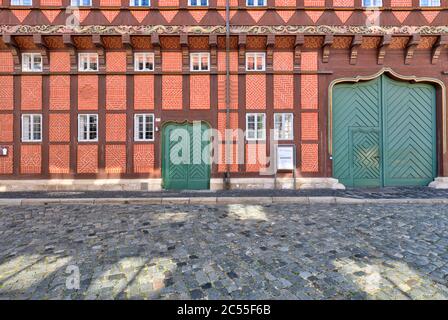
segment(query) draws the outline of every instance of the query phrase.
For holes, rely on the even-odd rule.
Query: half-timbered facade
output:
[[[226,17],[226,0],[0,0],[0,186],[3,190],[100,188],[139,189],[181,188],[186,189],[292,186],[295,177],[296,187],[340,188],[344,186],[368,186],[372,187],[414,185],[448,186],[447,124],[448,44],[448,0],[229,0],[230,9]],[[170,162],[170,133],[179,127],[188,129],[195,122],[201,122],[201,128],[240,129],[244,131],[242,148],[232,136],[226,149],[224,138],[218,142],[225,150],[241,148],[240,159],[222,154],[220,161],[198,166],[177,166]],[[263,155],[273,160],[277,145],[293,146],[293,170],[264,171]],[[193,140],[189,149],[193,155],[202,144]],[[256,162],[248,161],[252,153],[258,154]],[[230,23],[226,39],[226,18]]]

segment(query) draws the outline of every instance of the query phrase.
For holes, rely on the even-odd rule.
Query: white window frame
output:
[[[10,5],[13,6],[31,6],[33,5],[33,1],[31,0],[11,0]]]
[[[139,72],[143,72],[154,71],[154,53],[150,52],[135,52],[134,55],[134,70]],[[140,55],[143,59],[144,69],[142,70],[139,69],[139,63],[138,58]],[[148,69],[145,66],[148,61],[148,58],[150,61],[148,62],[152,62],[152,68]]]
[[[78,114],[78,142],[97,142],[98,140],[98,114]],[[96,121],[96,138],[92,139],[91,137],[90,139],[90,132],[91,134],[90,125],[91,127],[90,117],[95,117]],[[84,130],[81,126],[81,120],[82,116],[87,118],[86,124],[87,122],[86,131],[86,138],[83,137]]]
[[[440,0],[420,0],[420,7],[439,7],[441,6],[441,2]],[[423,1],[427,2],[425,3],[423,3]]]
[[[151,5],[151,1],[149,0],[147,0],[148,2],[147,6],[146,4],[142,4],[142,0],[130,0],[130,6],[137,7],[150,7]]]
[[[71,5],[73,7],[87,7],[92,6],[92,0],[71,0],[70,6]],[[87,2],[89,3],[86,3]]]
[[[22,53],[22,72],[42,72],[43,68],[43,62],[41,53]],[[34,59],[36,56],[40,57],[40,64],[36,65],[35,66]],[[37,68],[35,67],[38,66]]]
[[[210,53],[208,52],[194,52],[190,53],[190,71],[193,72],[205,72],[210,71]],[[198,56],[199,58],[199,70],[194,70],[193,67],[193,58],[194,56]],[[207,58],[207,69],[202,69],[202,66],[201,61],[203,56],[206,56]]]
[[[289,112],[286,113],[274,113],[274,139],[277,140],[293,140],[294,138],[294,114]],[[291,124],[290,135],[289,137],[285,137],[285,132],[284,130],[286,122],[286,117],[288,116],[292,117],[291,118]],[[275,119],[279,116],[281,116],[281,122],[283,130],[279,132],[279,129],[277,125],[279,122]]]
[[[42,140],[42,114],[22,114],[21,119],[21,141],[24,142],[41,142]],[[29,117],[29,121],[28,136],[26,136],[25,131],[24,119],[26,118]],[[36,119],[39,119],[39,138],[35,138],[35,134],[37,133],[35,130],[35,125],[37,124]]]
[[[78,71],[83,72],[98,72],[99,68],[99,58],[97,53],[91,52],[83,52],[78,54]],[[94,56],[96,59],[96,69],[92,69],[90,65],[90,58]],[[83,59],[85,58],[89,61],[87,69],[84,69],[83,66]]]
[[[202,0],[196,0],[196,4],[192,4],[192,0],[188,0],[188,6],[197,7],[205,7],[209,6],[209,0],[206,0],[206,4],[201,4]]]
[[[378,8],[383,6],[383,4],[382,0],[362,0],[362,7],[369,8]]]
[[[266,67],[266,53],[264,52],[247,52],[245,58],[246,71],[255,72],[261,72],[265,71]],[[249,59],[247,58],[251,57],[252,55],[254,59],[254,69],[249,69]],[[257,59],[260,57],[262,57],[262,69],[257,69]]]
[[[150,113],[140,113],[134,115],[134,141],[154,141],[155,135],[155,119],[154,114]],[[145,136],[146,131],[145,128],[147,123],[148,123],[146,118],[151,116],[150,121],[151,125],[152,123],[152,130],[148,132],[152,132],[152,138],[140,138],[139,136],[140,134],[138,118],[143,117],[143,135]]]
[[[246,0],[246,6],[251,7],[262,7],[267,5],[267,0],[261,0],[264,3],[260,4],[259,2],[260,0],[253,0],[253,4],[249,4],[249,0]]]
[[[247,141],[251,141],[264,140],[266,139],[266,114],[264,113],[247,113],[246,116],[246,131],[245,136]],[[258,128],[258,123],[259,125],[258,116],[262,115],[262,132],[260,137],[258,133],[259,129]],[[254,127],[255,129],[249,129],[249,117],[254,117]],[[254,132],[254,137],[249,137],[249,131],[251,130],[255,131]]]

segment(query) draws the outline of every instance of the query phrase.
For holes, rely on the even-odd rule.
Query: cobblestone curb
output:
[[[113,205],[127,204],[158,205],[162,204],[173,205],[191,204],[194,205],[211,205],[215,204],[219,205],[236,204],[257,204],[261,205],[270,204],[305,204],[309,205],[316,204],[448,204],[448,198],[434,198],[430,199],[410,198],[400,198],[388,199],[382,198],[376,199],[323,196],[321,197],[170,197],[162,198],[158,197],[154,198],[38,198],[16,199],[0,199],[0,206],[61,205],[70,205],[74,204],[89,205],[104,205],[108,204]]]

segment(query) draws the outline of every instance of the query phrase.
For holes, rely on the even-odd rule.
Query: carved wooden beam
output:
[[[266,58],[266,70],[271,71],[273,70],[273,55],[275,43],[275,36],[274,34],[270,34],[267,36],[267,40],[266,51],[267,51]]]
[[[180,33],[180,43],[182,54],[182,66],[183,72],[189,72],[190,68],[189,66],[190,62],[189,55],[189,51],[188,36],[186,33],[182,33],[181,35]]]
[[[386,50],[389,46],[391,42],[392,38],[393,37],[389,34],[385,34],[387,35],[384,35],[382,40],[378,49],[378,58],[377,63],[381,65],[382,64],[383,64],[386,52]]]
[[[324,41],[322,49],[322,62],[324,63],[328,63],[330,55],[331,47],[332,43],[333,45],[334,36],[332,35],[326,35]]]
[[[406,48],[405,63],[406,64],[410,64],[413,58],[414,52],[419,43],[421,38],[419,34],[414,34],[409,40],[409,41]]]
[[[238,45],[239,51],[238,60],[238,67],[240,72],[244,72],[245,70],[245,62],[246,48],[247,38],[246,34],[240,34],[238,38]]]
[[[294,48],[294,70],[298,71],[300,70],[301,58],[301,53],[304,43],[305,39],[303,34],[297,34],[296,37]]]
[[[215,72],[217,72],[217,35],[215,34],[210,34],[209,36],[210,56],[210,71],[214,73]]]
[[[436,64],[438,61],[442,50],[447,44],[448,46],[448,35],[440,35],[436,43],[434,45],[432,49],[432,53],[431,62],[432,64]]]
[[[45,44],[44,42],[41,34],[33,34],[33,41],[40,51],[42,58],[43,71],[49,71],[49,57],[48,48]]]
[[[350,48],[350,63],[351,65],[355,65],[357,64],[358,50],[362,43],[362,35],[355,35],[352,40],[352,42]]]
[[[134,70],[133,47],[130,36],[128,33],[122,35],[122,42],[124,49],[125,47],[126,55],[126,67],[127,71],[132,71]]]
[[[105,49],[102,40],[101,36],[98,34],[93,34],[92,37],[92,41],[95,47],[98,54],[99,71],[105,71],[105,62],[106,64],[105,57]]]
[[[66,48],[68,48],[68,49],[70,56],[70,61],[71,71],[76,71],[78,67],[77,64],[77,50],[75,45],[70,34],[63,34],[63,42]]]
[[[152,33],[151,36],[151,43],[153,48],[154,54],[154,68],[155,72],[161,72],[161,52],[159,35],[156,33]]]
[[[20,50],[17,44],[10,34],[3,34],[2,36],[2,40],[11,52],[13,57],[14,69],[14,71],[19,72],[20,72],[21,68],[21,57]]]

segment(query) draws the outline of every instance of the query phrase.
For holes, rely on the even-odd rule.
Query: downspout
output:
[[[226,102],[226,133],[228,128],[230,130],[230,0],[226,0],[226,84],[225,88],[226,92],[225,96]],[[224,177],[224,188],[229,191],[230,188],[230,164],[228,160],[230,149],[230,142],[227,138],[225,133],[225,156],[224,158],[226,162],[226,171]]]

